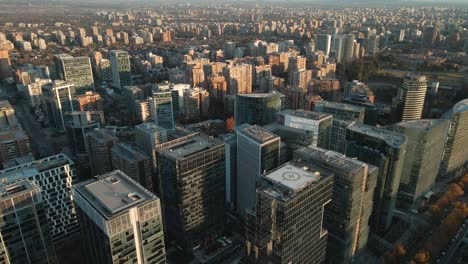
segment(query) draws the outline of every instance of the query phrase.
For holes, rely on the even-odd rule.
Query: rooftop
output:
[[[171,142],[166,143],[166,147],[160,150],[160,152],[167,156],[177,160],[183,160],[191,157],[192,156],[218,146],[223,145],[223,142],[219,140],[199,134],[195,134],[194,136],[189,136],[179,141],[173,142],[171,145]]]
[[[326,101],[321,101],[316,104],[316,107],[322,105],[325,107],[331,108],[344,110],[353,112],[357,112],[362,113],[360,112],[365,112],[365,108],[364,107],[348,104],[336,102]]]
[[[270,181],[275,185],[279,187],[288,191],[296,192],[311,184],[312,184],[320,180],[321,176],[319,172],[308,167],[300,167],[293,163],[288,163],[275,170],[270,172],[266,175],[264,177]]]
[[[402,122],[395,124],[395,125],[403,127],[419,129],[424,130],[428,130],[444,122],[446,122],[446,120],[442,119],[419,119],[421,120],[417,120]]]
[[[459,113],[468,111],[468,98],[466,99],[465,99],[455,104],[453,111],[453,112],[457,112]]]
[[[305,110],[300,109],[298,110],[294,110],[286,109],[288,110],[281,111],[280,114],[285,115],[290,115],[295,117],[299,117],[308,119],[317,120],[321,120],[332,116],[333,115],[322,113]]]
[[[238,94],[237,96],[241,97],[252,98],[263,98],[276,97],[280,97],[280,94],[278,93],[255,93],[251,94]]]
[[[161,132],[162,131],[166,130],[166,129],[160,126],[158,126],[153,122],[146,122],[135,126],[135,129],[149,133]]]
[[[124,173],[118,170],[99,176],[95,179],[89,180],[76,185],[75,190],[85,198],[86,198],[91,205],[98,210],[101,215],[108,219],[120,212],[149,200],[156,198],[156,197]]]
[[[4,111],[9,110],[13,110],[13,108],[8,100],[4,100],[0,101],[0,110]]]
[[[100,129],[96,129],[88,133],[89,136],[91,136],[99,142],[102,143],[107,142],[113,140],[117,140],[117,138],[112,135],[107,129],[101,128]]]
[[[297,134],[301,134],[306,135],[311,133],[313,132],[302,129],[291,127],[283,125],[276,123],[272,123],[262,127],[269,131],[270,131],[273,133],[275,133],[275,131],[286,131]]]
[[[120,143],[116,145],[111,149],[112,152],[117,154],[121,157],[123,157],[127,160],[132,161],[138,161],[146,159],[148,159],[148,157],[134,148],[129,145],[125,143]]]
[[[355,124],[347,128],[353,131],[383,140],[389,145],[396,148],[400,147],[407,142],[406,136],[402,134],[386,130],[386,129],[360,124]]]
[[[235,129],[235,130],[244,135],[254,140],[259,143],[264,143],[271,140],[276,139],[279,137],[266,129],[256,125],[251,126],[247,124],[243,124]]]

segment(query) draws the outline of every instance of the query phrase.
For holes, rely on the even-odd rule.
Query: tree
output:
[[[425,249],[422,249],[414,256],[413,261],[417,264],[422,264],[429,263],[430,257],[430,256],[429,252]]]

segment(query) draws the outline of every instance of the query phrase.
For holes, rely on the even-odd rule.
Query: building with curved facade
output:
[[[246,123],[253,125],[257,125],[261,126],[269,124],[276,120],[276,113],[281,110],[281,98],[279,93],[259,93],[255,94],[240,94],[236,96],[236,100],[235,115],[236,126]]]
[[[424,75],[412,74],[408,74],[404,79],[402,86],[398,90],[396,99],[394,103],[399,119],[401,118],[401,122],[421,119],[422,114],[424,106],[425,98],[427,87],[427,80]]]

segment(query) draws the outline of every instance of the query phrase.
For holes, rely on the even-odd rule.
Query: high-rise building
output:
[[[397,96],[394,101],[394,107],[399,120],[401,117],[401,121],[408,121],[417,120],[421,118],[424,106],[425,99],[427,88],[427,81],[425,75],[412,74],[408,74],[404,79],[402,86],[398,89]]]
[[[156,159],[155,150],[158,145],[167,142],[168,137],[167,134],[168,134],[166,129],[162,127],[158,126],[153,122],[143,123],[135,126],[135,142],[138,148],[147,156],[151,158],[152,164],[154,168],[156,164]]]
[[[257,182],[263,174],[280,166],[280,154],[281,138],[267,130],[259,126],[255,125],[244,124],[236,128],[237,138],[237,209],[240,216],[245,218],[247,208],[251,209],[255,207],[255,191]]]
[[[166,233],[172,238],[187,252],[191,253],[192,249],[209,230],[213,228],[217,229],[224,225],[226,200],[225,195],[225,147],[222,141],[199,133],[195,133],[161,145],[157,152],[158,172],[164,210],[164,220]]]
[[[398,198],[398,203],[402,206],[409,207],[420,198],[424,196],[434,185],[439,169],[440,161],[442,157],[446,140],[449,122],[442,119],[423,119],[398,123],[392,126],[390,130],[403,134],[407,136],[408,140],[400,184]]]
[[[8,50],[1,50],[0,48],[0,80],[11,76],[11,64]]]
[[[224,46],[224,55],[226,59],[233,59],[236,47],[236,43],[232,42],[226,42]]]
[[[131,74],[131,67],[128,52],[120,50],[112,50],[110,53],[110,58],[112,74],[113,86],[117,87],[117,88],[121,89],[126,86],[132,85]]]
[[[71,148],[73,154],[86,153],[87,149],[86,142],[86,134],[91,131],[100,128],[100,122],[92,120],[90,111],[73,111],[65,114],[66,123],[65,124],[69,145]]]
[[[354,48],[355,36],[352,34],[344,34],[343,37],[343,44],[342,61],[347,62],[345,61],[349,61],[353,59],[354,52]]]
[[[89,91],[85,93],[86,94],[76,96],[76,99],[78,103],[79,109],[76,109],[76,111],[103,111],[103,102],[102,98],[100,94],[93,92]]]
[[[432,47],[436,42],[437,36],[439,35],[439,31],[438,27],[431,25],[424,27],[423,36],[423,45],[427,47]]]
[[[227,88],[228,94],[234,95],[241,94],[248,94],[252,93],[252,87],[253,83],[252,76],[252,65],[248,64],[238,64],[240,65],[229,66],[224,68],[223,71],[227,84]]]
[[[363,162],[347,157],[340,153],[319,148],[313,147],[305,147],[295,151],[294,155],[294,159],[299,159],[305,163],[313,166],[322,173],[325,172],[334,174],[333,194],[331,202],[325,208],[323,225],[329,231],[327,251],[327,263],[351,263],[353,259],[367,244],[369,233],[369,220],[372,210],[374,190],[376,186],[378,173],[378,168]]]
[[[30,144],[29,138],[21,127],[17,127],[9,129],[0,131],[0,165],[7,161],[13,159],[33,154]]]
[[[120,171],[113,171],[90,180],[77,184],[73,189],[78,214],[81,225],[81,240],[86,263],[95,264],[130,263],[147,263],[162,264],[166,263],[166,258],[161,205],[159,198],[144,188],[135,181]]]
[[[112,171],[112,166],[111,149],[118,143],[118,139],[112,135],[105,129],[96,129],[86,134],[87,153],[88,153],[92,175],[101,175],[108,172]]]
[[[65,132],[65,121],[64,114],[67,112],[78,111],[78,105],[76,101],[76,94],[74,85],[63,81],[55,81],[49,84],[42,86],[42,93],[44,98],[43,102],[47,110],[47,114],[50,123],[57,131],[61,132]]]
[[[377,53],[379,50],[379,45],[380,37],[375,35],[370,35],[367,41],[366,50],[368,55],[369,54],[371,55]]]
[[[325,206],[332,199],[333,176],[327,173],[322,173],[302,162],[296,161],[284,165],[262,176],[260,186],[256,191],[256,210],[248,210],[246,224],[246,263],[323,263],[325,259],[328,233],[325,227],[324,210]]]
[[[300,87],[303,91],[307,91],[309,84],[309,83],[312,79],[312,70],[300,69],[302,70],[290,70],[292,69],[288,70],[289,84],[291,86]]]
[[[333,116],[333,121],[330,142],[330,149],[337,152],[341,153],[345,153],[346,141],[346,134],[347,128],[355,123],[363,123],[365,115],[365,108],[363,107],[348,104],[326,101],[322,101],[315,104],[314,110],[321,113],[332,114]]]
[[[153,93],[151,103],[151,107],[152,111],[151,115],[156,125],[164,128],[168,130],[173,130],[175,126],[174,122],[173,103],[172,99],[173,97],[171,91],[153,90]]]
[[[341,62],[343,54],[343,45],[344,41],[343,40],[343,36],[339,35],[333,35],[332,38],[331,50],[334,52],[334,56],[338,62]]]
[[[208,113],[209,107],[209,92],[202,88],[197,88],[199,87],[184,91],[183,100],[183,116],[188,119],[200,119],[208,116],[209,112]]]
[[[102,81],[109,81],[113,80],[112,69],[110,60],[105,59],[101,59],[98,64],[99,76]]]
[[[55,254],[55,252],[49,230],[44,202],[41,195],[41,191],[40,187],[32,182],[26,181],[19,182],[0,186],[0,206],[2,209],[0,213],[0,218],[2,222],[0,233],[2,240],[0,248],[0,262],[6,263],[45,264],[51,264],[58,263]]]
[[[312,145],[328,149],[332,130],[333,117],[332,115],[304,110],[288,110],[281,111],[278,115],[279,123],[289,127],[297,128],[314,132],[314,137]]]
[[[317,41],[317,49],[324,52],[326,56],[327,55],[330,53],[331,45],[331,35],[326,34],[322,34],[318,36]]]
[[[23,164],[0,171],[0,177],[4,183],[13,183],[27,180],[36,183],[41,189],[42,198],[45,206],[50,233],[53,241],[55,245],[59,245],[65,240],[79,234],[79,226],[77,218],[71,190],[71,186],[77,182],[78,178],[76,174],[73,161],[63,154],[60,154],[46,158]]]
[[[56,70],[59,78],[68,82],[74,84],[75,89],[77,94],[85,94],[85,92],[90,90],[94,90],[94,82],[91,65],[90,58],[85,56],[79,57],[74,57],[70,55],[66,54],[62,54],[58,55],[55,55]]]
[[[446,142],[443,159],[441,165],[441,172],[442,176],[450,176],[455,174],[467,164],[468,160],[468,99],[465,99],[455,104],[450,114],[450,125]]]
[[[236,96],[235,115],[235,119],[236,125],[240,125],[245,123],[262,126],[274,122],[276,119],[276,113],[281,110],[281,99],[279,93],[257,93],[255,94],[244,94]]]
[[[366,125],[357,124],[348,128],[347,137],[346,156],[354,158],[372,165],[379,167],[379,172],[377,184],[374,194],[373,215],[371,219],[371,227],[374,232],[379,232],[387,229],[391,223],[397,198],[398,190],[400,183],[407,144],[407,139],[405,135],[389,131],[384,129]]]
[[[136,181],[148,190],[153,192],[154,188],[151,169],[152,168],[150,158],[136,149],[129,145],[125,143],[119,143],[111,148],[111,154],[112,166],[114,170],[120,170],[130,177]]]

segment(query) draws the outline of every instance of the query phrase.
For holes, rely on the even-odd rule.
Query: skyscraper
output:
[[[236,125],[240,125],[245,123],[262,126],[274,122],[276,119],[276,113],[281,110],[281,101],[279,93],[257,93],[255,94],[247,94],[237,95],[236,98],[235,117]]]
[[[343,35],[343,46],[342,61],[347,62],[345,61],[349,61],[353,59],[354,52],[354,48],[355,36],[352,34],[347,34]]]
[[[65,119],[64,114],[67,112],[78,111],[78,105],[76,101],[76,93],[75,89],[74,84],[69,83],[62,81],[55,81],[50,84],[42,85],[42,90],[44,101],[45,106],[50,123],[57,131],[61,132],[65,132]]]
[[[100,122],[92,120],[90,111],[73,111],[65,114],[66,122],[66,129],[69,145],[71,149],[74,154],[82,153],[86,153],[87,149],[86,144],[86,134],[92,130],[100,128]]]
[[[49,230],[44,202],[41,195],[41,190],[39,186],[29,181],[21,181],[19,182],[0,186],[0,206],[2,209],[0,213],[0,217],[2,224],[0,228],[0,234],[2,238],[2,242],[0,246],[0,262],[5,263],[47,264],[52,264],[57,263],[55,252]]]
[[[421,118],[423,110],[427,87],[427,83],[425,75],[412,74],[408,74],[404,79],[402,86],[398,89],[397,96],[394,101],[394,107],[399,118],[401,118],[401,121],[406,121],[417,120]]]
[[[113,85],[118,88],[121,89],[126,86],[132,85],[131,74],[131,67],[129,58],[129,54],[125,51],[119,50],[112,50],[110,53],[110,60],[111,64],[112,74]]]
[[[101,175],[108,172],[112,171],[111,148],[117,144],[118,139],[112,135],[105,129],[96,129],[86,134],[87,151],[89,158],[91,168],[91,172],[93,176],[97,175]]]
[[[153,90],[153,93],[151,103],[152,113],[151,113],[153,120],[157,126],[163,127],[168,130],[172,130],[175,128],[174,119],[173,106],[172,95],[171,91],[167,91]]]
[[[429,191],[434,185],[439,169],[440,161],[442,157],[446,140],[449,122],[442,119],[423,119],[398,123],[392,126],[390,130],[406,135],[408,139],[408,141],[399,190],[398,201],[401,206],[409,207],[415,202]]]
[[[68,82],[74,84],[75,89],[77,94],[85,94],[85,92],[90,90],[94,90],[94,82],[91,65],[90,58],[85,56],[79,57],[74,57],[65,53],[60,55],[55,55],[55,60],[57,72],[59,78]]]
[[[322,173],[302,162],[296,161],[284,165],[264,175],[260,181],[260,186],[256,191],[256,205],[255,210],[248,210],[246,224],[246,263],[323,263],[325,259],[328,233],[324,225],[324,207],[332,199],[333,177],[327,173]]]
[[[426,47],[431,47],[435,44],[439,31],[437,27],[432,25],[429,25],[425,27],[423,33],[423,45]]]
[[[284,125],[295,128],[303,129],[314,133],[314,137],[312,145],[328,149],[332,130],[333,116],[329,114],[315,112],[299,109],[301,110],[284,110],[279,113],[279,122]]]
[[[149,157],[140,152],[136,149],[125,143],[119,143],[112,147],[111,152],[112,166],[114,170],[118,170],[122,171],[127,175],[136,181],[148,190],[153,192],[154,188],[151,170],[152,166]]]
[[[331,35],[325,34],[321,34],[318,36],[317,43],[317,49],[324,52],[326,56],[327,55],[328,55],[330,51],[331,47]]]
[[[53,242],[58,245],[63,241],[78,234],[79,228],[71,191],[71,186],[77,182],[78,178],[75,172],[74,163],[65,154],[59,154],[47,158],[23,164],[0,171],[0,178],[2,178],[2,182],[13,183],[27,180],[35,183],[41,188],[42,198],[44,202],[49,227]]]
[[[160,145],[157,154],[158,173],[164,210],[165,228],[170,238],[175,240],[186,252],[192,253],[192,249],[209,230],[218,229],[224,225],[226,200],[225,195],[225,147],[222,141],[199,133],[195,133]]]
[[[162,264],[166,262],[162,216],[159,198],[120,171],[114,171],[90,180],[77,184],[73,189],[78,214],[80,221],[82,245],[86,263],[95,264],[130,263],[149,263]]]
[[[397,198],[398,190],[400,183],[407,145],[407,139],[405,135],[366,125],[357,124],[348,128],[346,140],[347,140],[346,153],[348,157],[354,158],[372,165],[379,167],[379,172],[376,189],[374,193],[373,215],[371,219],[371,227],[374,232],[379,232],[387,229],[389,226],[393,217],[393,212]]]
[[[151,158],[152,164],[153,166],[156,165],[156,159],[155,150],[157,145],[167,142],[167,130],[159,126],[152,122],[143,123],[135,126],[135,142],[138,148],[147,156]]]
[[[343,54],[343,36],[339,35],[333,35],[332,38],[331,50],[335,52],[335,57],[338,62],[341,62]]]
[[[223,71],[227,84],[227,88],[228,94],[232,95],[243,94],[250,94],[252,91],[253,80],[252,79],[252,65],[248,64],[239,64],[237,65],[232,65],[224,68]]]
[[[237,209],[241,217],[245,217],[246,209],[250,209],[255,207],[255,191],[257,182],[264,173],[276,168],[280,165],[280,152],[281,138],[265,129],[259,126],[255,125],[244,124],[236,128],[237,138]]]
[[[367,244],[369,233],[369,221],[372,211],[374,189],[377,182],[378,168],[363,162],[347,157],[342,154],[336,152],[314,147],[305,147],[295,151],[294,158],[299,159],[305,163],[314,166],[319,172],[334,173],[333,195],[331,202],[325,208],[323,225],[329,231],[327,251],[327,263],[351,263],[354,256],[360,252]]]
[[[456,173],[466,165],[468,161],[468,99],[465,99],[455,104],[450,114],[450,125],[446,142],[443,159],[441,165],[441,170],[442,176],[450,176]]]

